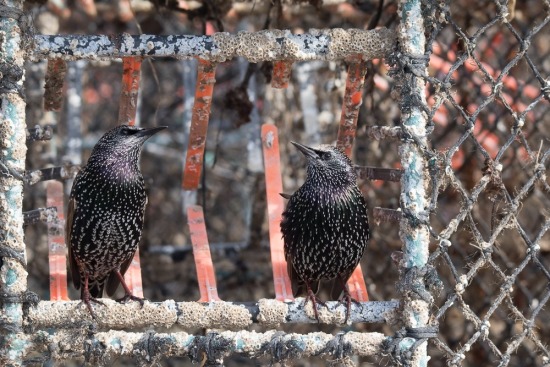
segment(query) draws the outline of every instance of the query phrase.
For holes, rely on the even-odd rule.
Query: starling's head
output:
[[[315,148],[311,148],[295,142],[290,142],[301,151],[308,160],[307,169],[308,178],[326,178],[337,181],[347,181],[355,183],[356,179],[356,174],[352,162],[344,152],[335,146],[327,145],[322,145]]]
[[[166,126],[164,126],[153,128],[143,128],[135,126],[121,125],[110,130],[106,133],[103,136],[94,147],[91,158],[112,158],[120,160],[138,161],[140,150],[144,142],[155,133],[166,128]]]

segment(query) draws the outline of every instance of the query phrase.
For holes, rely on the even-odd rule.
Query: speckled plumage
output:
[[[295,297],[306,290],[307,298],[312,300],[316,313],[316,295],[320,282],[331,281],[332,285],[331,299],[338,300],[343,295],[347,298],[349,311],[351,298],[345,285],[364,253],[370,235],[366,204],[361,192],[356,183],[357,177],[351,161],[344,153],[335,147],[326,145],[314,149],[292,142],[307,158],[307,176],[305,182],[290,198],[282,219],[281,226],[284,242],[284,251]]]
[[[80,171],[74,182],[69,200],[66,231],[66,239],[69,249],[69,263],[74,284],[77,289],[81,288],[81,297],[93,314],[89,301],[102,296],[105,287],[108,296],[114,294],[121,281],[126,293],[124,300],[135,299],[124,283],[122,277],[127,270],[138,247],[143,227],[144,212],[147,201],[143,178],[138,165],[142,145],[152,135],[165,127],[146,129],[133,126],[121,125],[107,132],[98,142],[94,148],[86,166]]]

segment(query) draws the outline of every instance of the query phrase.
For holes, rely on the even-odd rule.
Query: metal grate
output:
[[[548,137],[550,92],[548,81],[550,69],[546,61],[549,55],[548,47],[544,46],[549,31],[550,5],[548,1],[536,1],[527,3],[490,1],[476,2],[463,1],[447,2],[426,1],[424,11],[430,52],[429,74],[414,73],[426,82],[430,91],[426,112],[429,116],[433,145],[420,147],[428,162],[431,181],[430,205],[432,234],[438,243],[431,254],[429,263],[435,266],[444,282],[445,290],[432,309],[431,323],[439,324],[440,332],[429,351],[435,365],[496,365],[500,366],[517,365],[541,366],[549,364],[548,331],[549,312],[544,309],[550,295],[550,275],[547,251],[550,222],[547,209],[550,199],[550,188],[546,174],[549,164],[550,150]]]

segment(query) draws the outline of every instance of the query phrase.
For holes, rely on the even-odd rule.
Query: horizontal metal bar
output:
[[[403,212],[399,209],[394,209],[386,208],[377,207],[373,208],[374,223],[380,224],[380,222],[389,222],[398,223],[402,218]]]
[[[394,169],[377,167],[363,166],[354,166],[359,178],[364,179],[389,181],[398,182],[400,181],[403,171],[400,169]]]
[[[101,299],[104,305],[93,304],[97,320],[93,320],[84,304],[78,301],[61,302],[42,301],[35,307],[31,307],[26,320],[26,324],[36,329],[55,328],[79,328],[94,322],[99,330],[118,329],[134,330],[146,327],[158,327],[167,328],[177,325],[186,329],[203,328],[221,328],[231,330],[245,329],[253,323],[274,326],[284,323],[316,323],[310,301],[304,309],[304,298],[299,298],[292,302],[283,302],[271,299],[263,299],[255,303],[241,303],[220,301],[207,303],[166,301],[159,303],[145,301],[142,308],[138,302],[122,304],[109,299]],[[349,322],[356,323],[364,322],[371,323],[394,323],[399,302],[393,301],[353,303]],[[327,302],[327,307],[319,307],[319,318],[321,323],[342,324],[345,318],[345,305],[338,302]]]
[[[27,133],[26,140],[27,142],[40,141],[51,140],[51,139],[53,135],[53,130],[51,126],[44,126],[36,125],[35,127],[27,129]]]
[[[48,207],[46,208],[40,208],[25,212],[23,212],[24,225],[31,225],[40,222],[50,223],[55,221],[57,218],[57,207]]]
[[[86,59],[105,59],[135,56],[148,57],[173,57],[181,59],[196,58],[218,62],[222,62],[237,57],[243,57],[252,62],[285,60],[296,61],[319,60],[340,60],[360,54],[366,59],[385,58],[395,47],[395,32],[385,28],[373,30],[349,29],[327,29],[321,30],[311,29],[309,33],[293,34],[288,30],[267,30],[255,32],[241,32],[234,34],[222,32],[207,36],[179,35],[135,35],[125,34],[113,36],[99,35],[34,35],[34,50],[29,56],[33,60],[60,58],[65,60]]]
[[[54,179],[63,180],[74,178],[80,169],[80,166],[76,165],[66,164],[67,165],[46,168],[37,170],[29,171],[25,172],[25,180],[27,184],[32,185],[37,183],[41,181],[54,180]]]
[[[382,140],[384,139],[389,140],[393,140],[398,141],[403,138],[403,132],[400,126],[395,127],[385,126],[368,126],[365,131],[368,137],[372,139],[378,140]]]
[[[297,359],[310,356],[324,356],[331,359],[342,359],[349,355],[368,356],[380,355],[382,343],[386,340],[386,335],[379,333],[370,333],[350,332],[334,335],[322,332],[306,334],[288,333],[272,330],[266,332],[244,331],[236,331],[210,332],[205,335],[194,335],[183,332],[165,333],[113,331],[92,333],[86,329],[67,331],[57,331],[51,334],[43,330],[33,334],[20,334],[21,338],[18,342],[19,348],[23,347],[26,355],[32,355],[36,359],[36,352],[44,354],[46,358],[53,361],[71,359],[86,360],[90,365],[105,364],[118,357],[129,357],[134,359],[137,364],[155,365],[160,359],[168,357],[189,357],[195,362],[207,362],[206,366],[217,361],[219,366],[225,357],[233,353],[243,354],[253,358],[266,357],[271,359],[271,364],[281,361]]]

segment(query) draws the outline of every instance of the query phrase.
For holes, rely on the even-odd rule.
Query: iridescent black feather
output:
[[[107,132],[98,142],[94,148],[86,166],[81,170],[75,179],[70,195],[66,225],[66,239],[69,249],[69,264],[74,284],[77,289],[81,289],[81,297],[93,314],[89,301],[102,296],[106,287],[107,295],[112,296],[122,281],[126,294],[124,300],[136,298],[129,291],[122,278],[131,263],[142,234],[144,213],[147,200],[143,178],[138,165],[142,145],[151,136],[166,127],[146,129],[133,126],[121,125]]]
[[[305,182],[290,198],[282,217],[281,228],[284,240],[284,250],[294,295],[306,294],[313,303],[319,302],[315,296],[319,289],[320,282],[332,282],[331,300],[337,300],[344,296],[348,302],[348,315],[351,299],[345,284],[363,256],[370,235],[366,204],[363,196],[356,183],[357,177],[351,161],[342,151],[335,147],[326,145],[314,149],[292,142],[307,158],[307,176]]]

